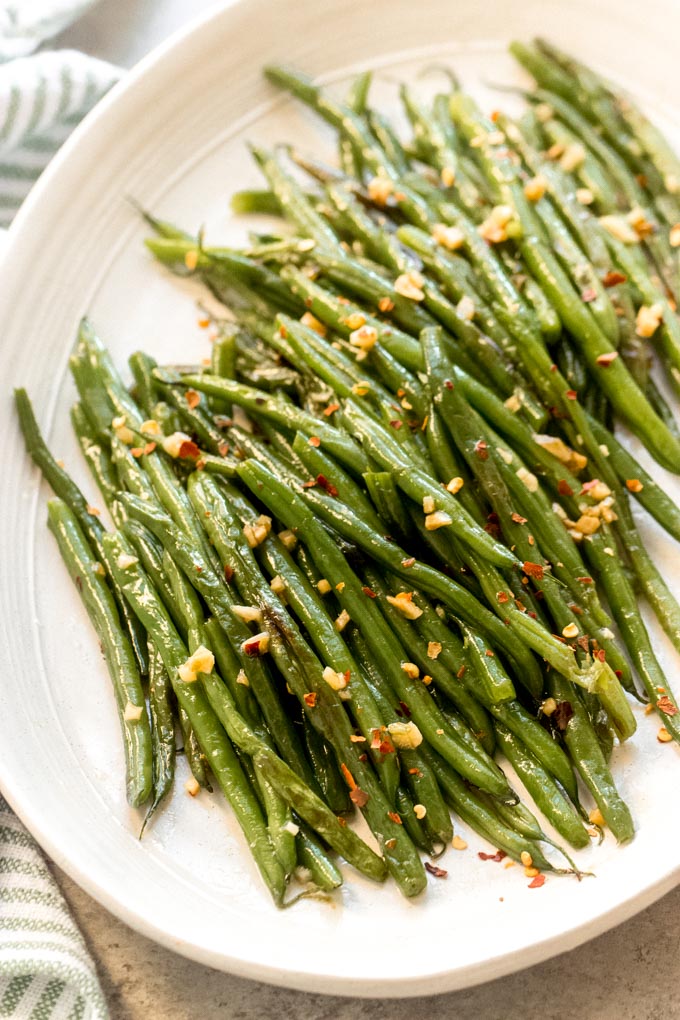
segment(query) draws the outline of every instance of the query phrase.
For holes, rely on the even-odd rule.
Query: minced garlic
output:
[[[411,721],[406,722],[397,722],[391,723],[386,727],[395,746],[401,749],[414,749],[420,745],[423,739],[422,734],[416,724]]]

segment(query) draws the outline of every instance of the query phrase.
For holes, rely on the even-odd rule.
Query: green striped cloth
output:
[[[0,1],[0,228],[7,227],[39,174],[75,126],[120,75],[118,68],[75,51],[36,51],[44,41],[60,31],[95,1],[91,0],[17,0],[13,3]],[[92,958],[39,849],[0,795],[0,1018],[19,1020],[107,1020],[108,1012]]]
[[[77,927],[36,844],[0,796],[0,1017],[16,1020],[106,1020],[108,1012],[93,962]]]
[[[49,160],[63,143],[74,127],[120,76],[120,71],[110,64],[75,51],[66,50],[31,52],[49,35],[59,30],[91,4],[92,0],[26,0],[4,4],[0,1],[0,228],[8,226],[21,203]]]

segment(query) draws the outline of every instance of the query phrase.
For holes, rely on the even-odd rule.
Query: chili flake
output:
[[[197,459],[201,453],[196,443],[191,440],[184,440],[181,444],[179,448],[178,456],[183,459]]]
[[[673,704],[668,696],[666,695],[658,699],[656,703],[656,707],[669,716],[673,716],[678,713],[678,708]]]
[[[325,491],[330,496],[337,496],[337,491],[333,485],[333,483],[326,478],[325,474],[317,474],[316,479],[317,486]]]
[[[505,851],[501,850],[498,850],[493,854],[486,853],[482,851],[478,851],[478,856],[482,861],[486,861],[501,862],[507,855]]]
[[[448,874],[446,870],[432,864],[427,860],[424,865],[426,871],[435,877],[440,878],[446,878]]]

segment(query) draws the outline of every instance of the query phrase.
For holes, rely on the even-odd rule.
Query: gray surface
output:
[[[193,1020],[197,1017],[249,1020],[265,1016],[303,1020],[353,1020],[376,1013],[397,1020],[426,1017],[432,1020],[455,1016],[458,1020],[612,1020],[680,1020],[680,1001],[671,991],[680,986],[680,888],[637,917],[579,949],[515,975],[479,987],[441,997],[396,1001],[387,1004],[285,991],[225,975],[179,957],[135,933],[105,911],[62,873],[56,875],[97,961],[114,1020]],[[180,26],[214,4],[206,0],[105,0],[57,40],[59,45],[79,48],[128,67]]]

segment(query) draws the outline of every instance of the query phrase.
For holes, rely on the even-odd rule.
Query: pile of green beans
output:
[[[174,789],[178,752],[186,758],[188,793],[223,791],[274,902],[330,893],[343,882],[338,856],[374,882],[391,877],[408,898],[447,872],[422,860],[466,844],[454,830],[459,821],[521,864],[534,887],[557,868],[555,838],[580,851],[606,827],[620,843],[634,837],[634,822],[609,765],[614,744],[633,737],[641,702],[659,717],[658,741],[680,743],[679,710],[638,606],[641,594],[680,651],[680,609],[640,538],[631,499],[680,541],[680,511],[614,430],[625,424],[663,468],[680,474],[680,431],[652,373],[680,388],[680,162],[653,124],[595,73],[542,39],[510,47],[536,82],[523,117],[485,116],[453,77],[429,105],[408,85],[398,91],[413,136],[403,141],[386,116],[370,107],[371,73],[359,76],[341,100],[294,71],[269,67],[266,77],[311,108],[337,131],[339,169],[296,152],[251,150],[268,186],[233,196],[235,211],[280,217],[280,230],[252,236],[245,250],[217,247],[147,213],[149,251],[173,272],[195,274],[230,313],[212,323],[212,357],[198,367],[160,366],[143,351],[131,354],[129,388],[89,322],[82,321],[70,364],[78,395],[71,424],[107,511],[110,526],[48,451],[25,390],[15,392],[27,450],[54,491],[47,520],[101,642],[122,730],[128,799],[146,829]],[[348,822],[358,810],[373,836],[369,846]]]

